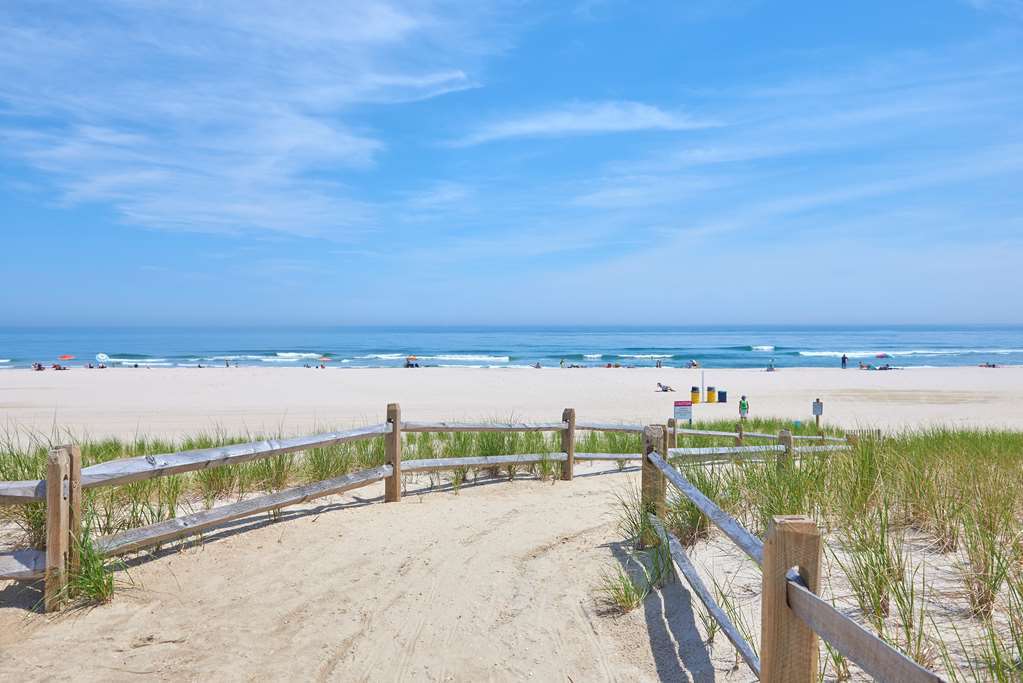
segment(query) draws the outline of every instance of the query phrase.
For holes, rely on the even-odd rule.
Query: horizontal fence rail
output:
[[[789,608],[812,629],[842,654],[877,680],[905,683],[937,683],[943,681],[941,677],[919,665],[839,611],[808,589],[798,573],[790,570],[786,576],[787,599]]]
[[[590,461],[641,461],[644,456],[640,453],[630,453],[626,454],[616,453],[585,453],[579,452],[575,454],[575,459],[579,460]]]
[[[577,422],[575,426],[575,430],[581,430],[611,432],[632,433],[641,434],[644,429],[644,425],[606,423],[584,422]]]
[[[44,577],[46,562],[46,552],[34,549],[19,549],[12,552],[0,553],[0,580],[14,580],[25,581],[38,579]]]
[[[702,456],[705,455],[736,455],[766,453],[778,453],[787,451],[785,445],[766,445],[762,446],[707,447],[679,448],[668,448],[668,457]]]
[[[0,481],[0,505],[21,505],[46,500],[46,487],[45,480],[23,480],[21,481]]]
[[[848,451],[851,450],[851,446],[847,445],[842,445],[835,444],[831,445],[803,446],[798,446],[793,449],[795,453],[809,453],[832,452]]]
[[[88,488],[117,485],[204,469],[241,463],[263,458],[381,436],[392,431],[392,425],[380,424],[348,430],[277,440],[267,440],[166,454],[142,456],[112,460],[81,469],[81,487]],[[34,481],[0,482],[0,504],[21,504],[45,499],[45,479]]]
[[[294,438],[262,441],[162,455],[147,456],[109,461],[82,469],[82,488],[88,488],[128,483],[134,481],[233,464],[305,450],[376,437],[392,431],[391,424],[379,424],[355,429]]]
[[[720,508],[674,468],[669,465],[658,453],[652,452],[647,457],[651,463],[711,521],[759,566],[763,564],[763,542],[748,531],[736,520]]]
[[[736,438],[741,435],[737,432],[732,432],[694,429],[688,428],[677,428],[673,431],[680,435]],[[779,435],[751,432],[743,432],[741,436],[745,437],[777,439]]]
[[[793,435],[792,439],[799,440],[804,440],[823,441],[847,443],[848,441],[847,437],[840,437],[825,435]]]
[[[504,466],[522,464],[535,464],[545,462],[566,462],[568,455],[563,452],[552,452],[554,453],[498,455],[490,456],[461,457],[405,460],[402,464],[403,471],[408,473],[445,470],[463,467],[485,467]]]
[[[684,428],[677,428],[673,431],[679,435],[716,437],[727,438],[758,438],[776,440],[780,437],[777,434],[744,431],[740,432],[734,432],[707,430]],[[842,437],[826,435],[792,435],[793,440],[823,441],[843,443],[848,443],[847,437]]]
[[[517,432],[546,431],[562,431],[568,429],[569,425],[565,422],[541,423],[469,423],[447,422],[401,422],[401,430],[407,432]]]
[[[96,541],[97,550],[105,556],[114,556],[128,553],[194,534],[200,531],[248,516],[302,503],[320,497],[340,493],[381,481],[392,474],[392,468],[389,464],[378,467],[310,484],[291,488],[272,494],[255,498],[168,520],[151,525],[103,537]]]

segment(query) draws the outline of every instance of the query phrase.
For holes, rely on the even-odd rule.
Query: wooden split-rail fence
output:
[[[812,436],[744,432],[742,422],[731,432],[679,428],[672,419],[665,425],[650,425],[577,422],[574,409],[565,409],[559,422],[541,423],[403,422],[399,404],[388,404],[385,423],[329,433],[114,460],[83,468],[79,447],[70,444],[49,451],[45,480],[0,481],[0,506],[46,502],[46,550],[23,549],[0,554],[0,580],[44,580],[44,610],[58,611],[66,597],[68,577],[78,571],[83,489],[124,484],[367,439],[383,438],[387,462],[380,466],[100,537],[93,542],[101,556],[118,556],[174,541],[247,517],[385,481],[385,502],[401,501],[401,475],[469,467],[485,468],[560,462],[562,480],[572,480],[576,461],[636,461],[642,464],[642,503],[651,516],[654,537],[642,539],[647,544],[666,543],[676,570],[683,575],[754,673],[762,680],[774,683],[817,680],[818,635],[876,679],[906,681],[940,681],[938,677],[907,658],[816,596],[821,547],[820,533],[813,521],[796,515],[773,518],[765,541],[755,538],[668,463],[669,458],[698,462],[775,458],[780,467],[799,454],[849,449],[857,437]],[[679,542],[663,528],[666,482],[670,482],[763,570],[761,647],[759,658],[709,592]],[[560,432],[561,452],[402,460],[402,432],[531,432]],[[586,453],[574,451],[576,430],[635,433],[643,435],[643,453]],[[676,448],[677,435],[733,439],[733,446]],[[776,443],[746,446],[746,439],[767,439]]]
[[[737,457],[774,452],[779,468],[793,465],[795,453],[822,452],[850,448],[858,439],[850,435],[847,445],[833,443],[799,447],[796,442],[820,437],[797,436],[783,430],[779,435],[742,433],[741,423],[736,433],[682,430],[677,433],[736,438],[736,445],[733,449],[675,448],[673,429],[657,425],[648,426],[643,433],[644,451],[641,492],[644,513],[650,515],[651,531],[645,545],[665,544],[676,572],[682,575],[757,678],[774,683],[811,683],[818,680],[819,637],[877,680],[910,683],[933,683],[944,679],[905,656],[817,595],[822,547],[821,533],[814,520],[802,515],[774,516],[769,523],[765,540],[757,538],[686,479],[668,460],[702,458],[711,455]],[[678,539],[668,533],[662,522],[666,506],[666,486],[669,482],[759,567],[762,571],[760,657],[712,596]],[[738,444],[750,437],[777,439],[776,445],[744,447]],[[837,437],[823,437],[828,441],[838,441]]]

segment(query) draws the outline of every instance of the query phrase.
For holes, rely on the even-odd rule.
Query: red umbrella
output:
[[[67,354],[58,357],[58,359],[63,361],[75,359],[75,356]]]

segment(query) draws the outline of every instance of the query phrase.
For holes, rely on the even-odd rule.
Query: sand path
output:
[[[638,480],[637,472],[594,474],[596,468],[585,466],[573,482],[495,481],[407,497],[399,504],[364,503],[383,491],[369,488],[329,500],[329,505],[289,512],[286,519],[269,525],[264,521],[212,535],[203,546],[166,553],[128,570],[137,587],[120,591],[110,605],[50,618],[24,610],[39,594],[11,585],[0,591],[0,678],[127,680],[150,674],[162,679],[244,680],[293,678],[323,680],[542,680],[546,681],[657,680],[659,675],[714,681],[713,665],[698,635],[686,592],[677,584],[627,616],[609,616],[593,592],[602,571],[614,563],[620,537],[613,526],[614,493]],[[669,620],[662,613],[664,601],[672,603]]]

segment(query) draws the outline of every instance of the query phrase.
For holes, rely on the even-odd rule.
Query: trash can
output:
[[[700,402],[700,388],[694,385],[691,389],[691,403],[696,404]]]
[[[707,403],[717,403],[717,395],[716,388],[712,386],[708,386],[706,390],[707,391],[706,400]]]

